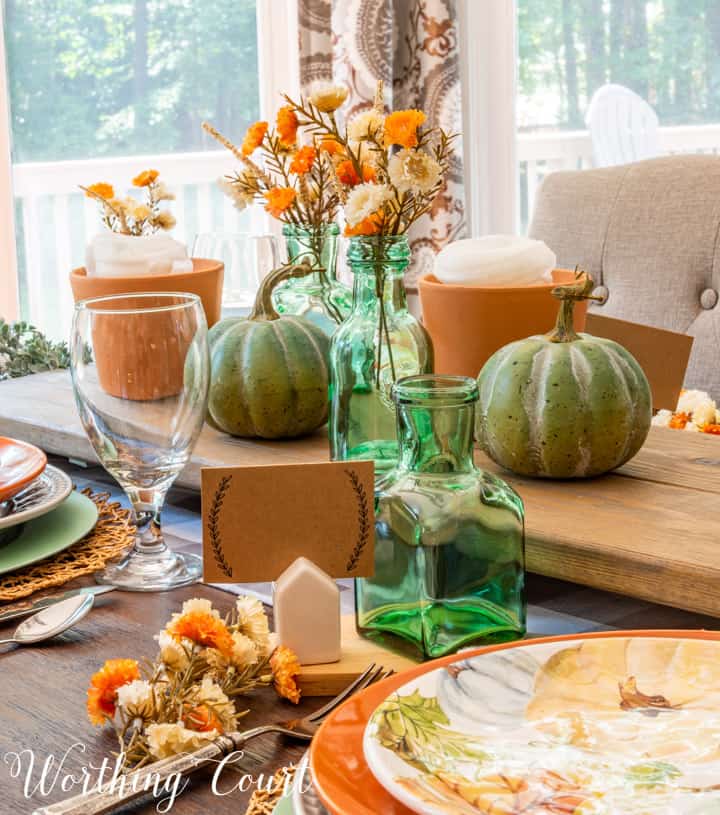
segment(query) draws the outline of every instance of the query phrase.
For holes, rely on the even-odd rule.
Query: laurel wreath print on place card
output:
[[[356,543],[348,560],[346,569],[349,575],[356,569],[361,556],[369,540],[373,527],[370,518],[370,512],[366,490],[356,472],[352,470],[345,470],[357,499],[358,507],[357,515],[358,523],[358,535]]]
[[[221,572],[226,576],[231,578],[233,574],[232,568],[228,563],[223,553],[220,526],[220,513],[224,500],[232,479],[231,475],[222,477],[214,495],[212,505],[209,512],[207,528],[216,563]]]
[[[203,468],[202,475],[203,537],[205,580],[209,582],[258,582],[275,580],[298,556],[304,556],[334,578],[370,576],[374,569],[374,470],[372,461],[330,461],[295,464]]]

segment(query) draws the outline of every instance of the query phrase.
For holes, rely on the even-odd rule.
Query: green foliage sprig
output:
[[[7,379],[20,377],[39,372],[69,368],[70,363],[70,353],[66,342],[54,342],[33,326],[23,321],[8,323],[0,317],[0,381]]]

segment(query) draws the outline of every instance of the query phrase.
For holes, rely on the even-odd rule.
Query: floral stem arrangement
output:
[[[250,711],[238,705],[238,700],[257,688],[273,685],[280,696],[297,704],[300,694],[296,681],[299,665],[293,651],[275,644],[262,604],[254,598],[240,597],[231,613],[224,620],[209,600],[195,599],[184,602],[181,613],[174,615],[157,637],[160,652],[154,661],[143,666],[135,659],[110,659],[92,676],[87,699],[88,716],[94,725],[108,724],[114,728],[124,765],[128,768],[199,748],[224,733],[236,730],[238,721]]]
[[[69,350],[66,342],[54,342],[48,339],[35,327],[23,321],[8,323],[0,317],[0,381],[40,372],[68,368],[70,364]]]
[[[176,222],[174,217],[167,209],[161,209],[161,202],[175,199],[174,195],[168,191],[164,183],[158,181],[159,171],[150,169],[140,172],[132,181],[133,186],[145,190],[145,201],[139,201],[131,196],[123,198],[117,197],[113,185],[103,182],[98,182],[86,187],[81,185],[81,189],[85,192],[86,196],[97,201],[100,205],[103,222],[110,231],[121,234],[136,236],[143,236],[155,233],[159,230],[171,230]]]
[[[380,357],[385,344],[393,379],[397,378],[383,294],[386,281],[382,262],[385,256],[386,238],[405,234],[414,223],[431,209],[434,200],[442,188],[449,166],[453,136],[439,127],[423,128],[427,116],[422,111],[411,109],[384,114],[383,83],[379,81],[372,109],[356,115],[341,127],[336,113],[347,97],[347,90],[340,85],[318,85],[309,96],[296,102],[286,95],[289,109],[331,158],[338,192],[346,223],[345,236],[377,236],[375,258],[379,273],[376,280],[376,292],[378,299],[378,363],[376,367],[376,387],[380,385]]]
[[[275,304],[280,312],[307,316],[331,334],[350,309],[350,291],[337,280],[335,272],[338,228],[335,223],[340,197],[331,154],[332,147],[313,142],[303,143],[297,116],[288,105],[278,111],[274,128],[262,121],[253,123],[248,129],[239,148],[208,123],[203,124],[204,130],[234,154],[242,166],[242,171],[219,181],[220,187],[240,211],[253,202],[261,202],[269,214],[283,223],[290,262],[310,261],[307,280],[290,281],[275,292]]]

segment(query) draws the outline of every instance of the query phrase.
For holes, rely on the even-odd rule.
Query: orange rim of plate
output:
[[[6,437],[0,437],[0,502],[10,499],[41,474],[47,465],[47,458],[44,452],[34,445]],[[4,455],[13,448],[19,455],[18,460],[8,465],[3,464]]]
[[[369,718],[389,694],[397,690],[409,681],[446,665],[482,654],[543,643],[619,637],[647,637],[720,640],[720,633],[702,630],[620,630],[615,631],[572,634],[528,639],[499,645],[483,647],[428,662],[393,676],[353,696],[329,716],[320,728],[312,742],[310,750],[310,766],[315,787],[320,798],[333,815],[415,815],[413,811],[392,797],[376,779],[365,761],[363,749],[363,736]]]

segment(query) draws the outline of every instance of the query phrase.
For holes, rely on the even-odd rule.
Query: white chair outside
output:
[[[659,123],[657,115],[651,106],[637,94],[628,88],[615,84],[607,84],[596,91],[590,102],[585,119],[592,141],[594,163],[596,167],[606,167],[624,164],[658,156],[658,129]]]

